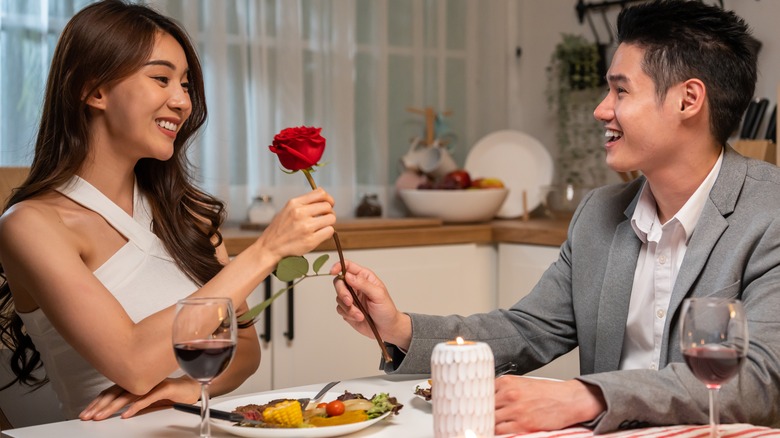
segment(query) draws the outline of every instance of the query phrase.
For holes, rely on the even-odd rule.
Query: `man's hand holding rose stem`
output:
[[[304,174],[312,190],[316,190],[317,186],[311,174],[314,166],[318,166],[325,148],[326,141],[320,134],[322,128],[307,127],[285,128],[274,137],[273,144],[268,148],[276,154],[288,174],[300,171]],[[385,361],[391,363],[392,359],[371,317],[353,289],[345,280],[346,270],[346,265],[338,234],[334,230],[333,237],[341,266],[341,274],[336,277],[343,282],[351,295],[355,304],[365,317],[382,352]],[[256,316],[278,296],[290,288],[290,285],[275,294],[270,299],[247,312],[242,320],[252,322]],[[321,258],[315,264],[315,273],[318,269],[316,265],[321,265]]]

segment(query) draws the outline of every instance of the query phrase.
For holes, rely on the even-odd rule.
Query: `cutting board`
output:
[[[336,230],[341,232],[369,230],[373,231],[391,229],[398,229],[441,226],[443,222],[437,218],[358,218],[349,220],[337,221],[335,228]],[[241,230],[256,230],[261,231],[265,229],[266,225],[245,222],[240,224]]]

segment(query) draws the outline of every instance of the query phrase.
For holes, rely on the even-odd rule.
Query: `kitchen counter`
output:
[[[519,219],[505,219],[473,224],[444,224],[440,220],[431,218],[374,218],[354,219],[336,223],[336,229],[343,249],[358,249],[404,247],[467,243],[487,244],[496,243],[513,243],[558,246],[564,242],[569,222],[569,217],[560,219],[532,218],[527,221]],[[251,225],[232,224],[223,229],[223,236],[229,255],[234,256],[254,242],[261,232],[262,228],[250,229]],[[316,249],[321,251],[336,250],[333,239],[328,239]]]

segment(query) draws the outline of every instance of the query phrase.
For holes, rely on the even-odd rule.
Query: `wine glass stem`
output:
[[[208,384],[201,384],[201,413],[200,436],[202,438],[211,438],[210,427],[209,399]]]
[[[709,387],[709,401],[710,423],[710,438],[718,438],[719,436],[718,430],[719,422],[719,404],[718,400],[719,390],[719,386]]]

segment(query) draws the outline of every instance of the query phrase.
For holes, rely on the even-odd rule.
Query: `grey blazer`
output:
[[[580,204],[569,227],[567,240],[561,247],[559,259],[549,267],[531,293],[510,308],[466,317],[412,314],[413,339],[405,357],[398,351],[396,362],[384,366],[388,373],[430,373],[430,355],[435,344],[460,336],[489,343],[498,363],[517,361],[523,372],[531,371],[580,346],[580,380],[600,387],[607,401],[607,411],[592,423],[597,433],[649,425],[708,423],[708,398],[705,386],[690,373],[683,361],[678,342],[678,317],[683,298],[694,296],[717,296],[741,298],[749,319],[750,350],[740,374],[722,387],[721,394],[721,420],[780,427],[780,168],[767,163],[743,157],[727,145],[720,172],[692,236],[670,299],[659,370],[618,370],[635,267],[641,243],[629,223],[645,178],[623,184],[607,186],[594,190]]]

